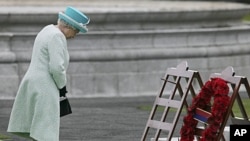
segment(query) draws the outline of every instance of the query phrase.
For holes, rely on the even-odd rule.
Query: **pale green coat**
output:
[[[59,126],[60,122],[59,111],[59,89],[66,85],[66,72],[69,62],[69,54],[68,54],[66,38],[60,30],[53,25],[49,25],[42,29],[39,33],[36,38],[34,43],[32,56],[30,65],[27,71],[20,84],[14,103],[11,114],[7,131],[20,135],[29,136],[36,140],[41,141],[59,141]]]

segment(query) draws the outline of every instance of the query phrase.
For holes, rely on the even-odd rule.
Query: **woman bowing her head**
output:
[[[74,38],[78,32],[86,33],[88,31],[87,26],[90,20],[86,15],[79,10],[73,7],[67,7],[64,12],[59,12],[57,25],[50,24],[44,27],[37,35],[34,42],[32,55],[30,65],[19,86],[12,109],[10,117],[7,131],[14,134],[34,140],[41,141],[59,141],[60,112],[59,101],[59,96],[64,96],[67,92],[66,86],[67,82],[66,72],[69,64],[69,55],[67,47],[67,39]]]

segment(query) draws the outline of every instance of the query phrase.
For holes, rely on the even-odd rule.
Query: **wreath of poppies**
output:
[[[184,117],[183,121],[184,123],[180,131],[181,137],[180,141],[193,141],[194,137],[195,129],[198,123],[198,121],[193,118],[196,108],[205,109],[206,109],[208,105],[211,105],[211,101],[213,96],[213,104],[211,108],[211,116],[209,117],[207,122],[208,124],[207,128],[202,132],[202,136],[200,140],[201,141],[216,141],[216,137],[219,129],[224,117],[225,112],[226,113],[228,106],[230,102],[230,97],[228,96],[229,90],[229,88],[225,80],[224,80],[220,78],[212,78],[211,80],[207,81],[203,87],[202,88],[200,92],[193,100],[191,105],[188,109],[188,114]]]

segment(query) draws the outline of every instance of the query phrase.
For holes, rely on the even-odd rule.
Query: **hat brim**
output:
[[[87,29],[86,24],[88,24],[88,21],[85,25],[81,23],[79,23],[77,22],[62,12],[59,12],[59,19],[61,19],[68,23],[70,25],[79,30],[80,32],[85,33],[88,31],[88,27]]]

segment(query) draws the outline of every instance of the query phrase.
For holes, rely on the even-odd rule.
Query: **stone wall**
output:
[[[208,80],[210,74],[216,72],[220,72],[228,66],[234,67],[236,74],[250,77],[249,71],[250,69],[249,55],[250,51],[250,26],[241,21],[241,17],[250,12],[250,7],[246,5],[242,5],[231,3],[213,7],[211,3],[202,4],[199,10],[197,7],[190,7],[193,3],[188,3],[188,7],[184,6],[180,9],[180,3],[175,3],[167,2],[164,10],[161,2],[155,2],[156,10],[149,9],[152,3],[139,7],[131,4],[123,9],[116,5],[109,7],[80,7],[80,9],[86,9],[91,18],[90,31],[88,34],[81,34],[77,37],[68,41],[68,46],[70,54],[71,60],[68,72],[68,88],[70,97],[90,97],[129,96],[156,95],[161,87],[162,79],[168,67],[176,67],[181,61],[187,61],[190,69],[199,71],[204,81]],[[0,21],[2,28],[0,34],[0,80],[2,84],[0,87],[1,98],[14,98],[19,84],[29,65],[33,42],[38,31],[45,25],[54,22],[57,17],[57,11],[61,11],[63,7],[58,8],[48,7],[35,7],[26,7],[26,9],[14,7],[3,7],[2,10],[13,9],[9,11],[21,10],[21,13],[16,12],[10,13],[2,11]],[[34,10],[32,14],[27,11]],[[178,8],[173,11],[173,7]],[[40,10],[45,10],[42,14]]]

